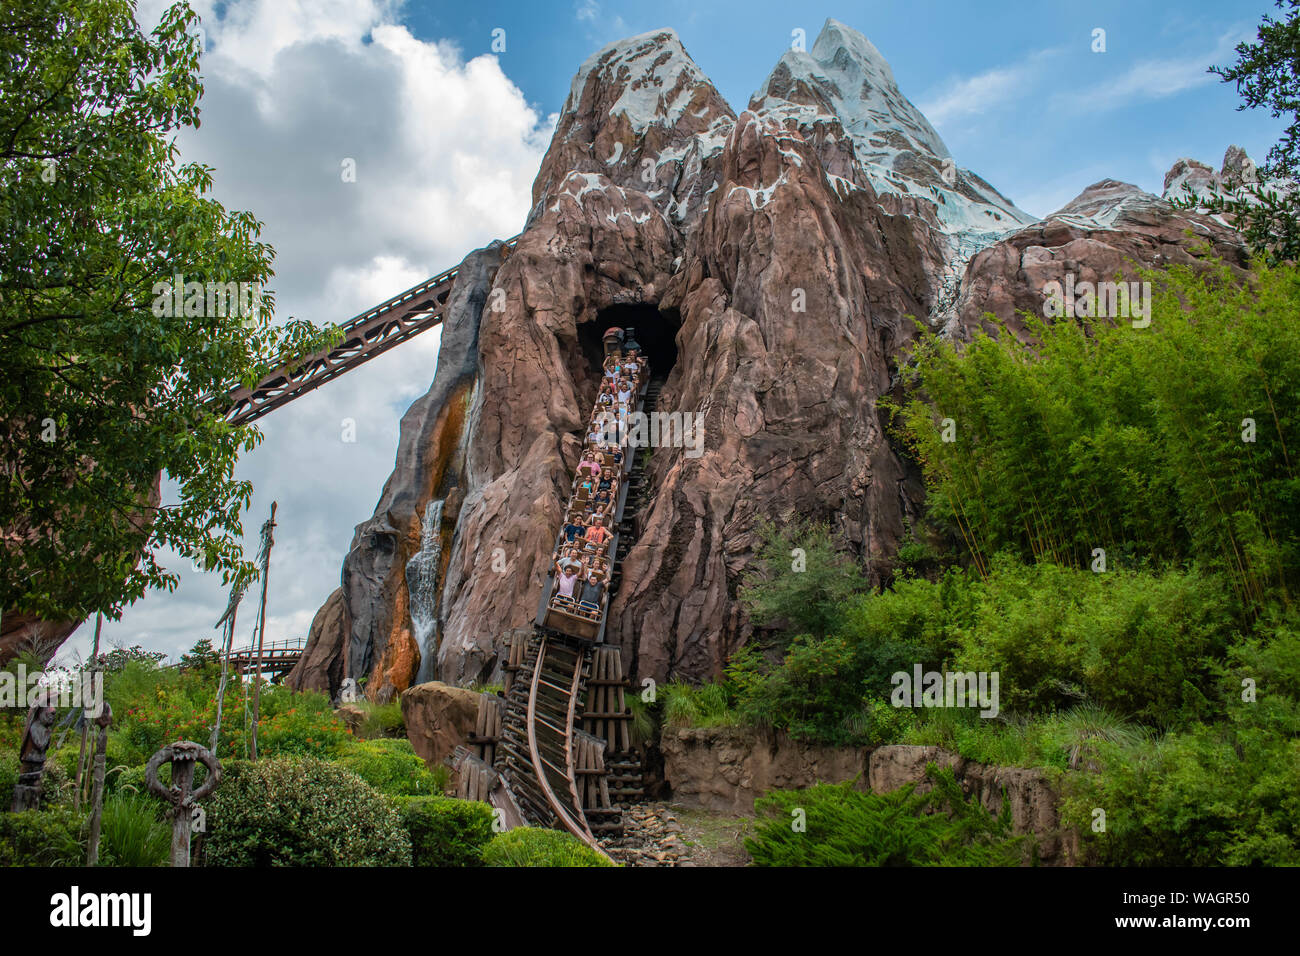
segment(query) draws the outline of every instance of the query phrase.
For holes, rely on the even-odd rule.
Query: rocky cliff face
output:
[[[370,676],[369,693],[387,697],[420,677],[462,683],[492,676],[501,634],[532,619],[598,381],[601,332],[612,325],[634,328],[663,384],[659,410],[703,416],[703,446],[654,448],[651,471],[654,499],[611,609],[607,640],[619,643],[639,676],[701,678],[712,675],[750,632],[735,595],[760,519],[822,519],[876,578],[885,575],[922,492],[886,440],[876,402],[895,387],[899,352],[919,333],[968,337],[988,310],[1010,320],[1017,308],[1042,309],[1042,283],[1073,270],[1081,277],[1196,257],[1195,236],[1238,263],[1241,250],[1228,227],[1120,183],[1099,183],[1043,222],[1035,222],[976,174],[958,167],[935,130],[897,88],[888,64],[865,38],[830,20],[809,52],[788,51],[742,113],[736,115],[668,29],[612,44],[589,59],[578,72],[534,186],[532,211],[518,245],[503,263],[498,249],[472,254],[458,278],[433,388],[404,417],[397,465],[374,516],[358,528],[338,592],[313,624],[313,653],[296,679],[336,690],[336,674]],[[420,547],[421,523],[432,502],[445,498],[443,572],[439,578],[436,646],[418,646],[403,568]]]

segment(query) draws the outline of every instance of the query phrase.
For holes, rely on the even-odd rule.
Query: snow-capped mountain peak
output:
[[[957,166],[943,140],[916,106],[901,93],[887,60],[865,36],[834,19],[827,20],[810,51],[787,50],[762,88],[753,95],[749,108],[804,130],[829,119],[836,119],[853,142],[857,160],[877,193],[909,196],[933,203],[941,226],[967,252],[1036,218],[1020,210],[980,177]]]

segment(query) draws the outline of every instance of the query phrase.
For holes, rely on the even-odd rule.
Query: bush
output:
[[[410,841],[395,808],[353,772],[311,757],[287,757],[250,762],[236,760],[227,764],[222,782],[208,802],[208,831],[203,840],[203,862],[211,866],[408,866],[411,859]]]
[[[401,708],[400,700],[396,699],[385,703],[378,703],[363,699],[352,705],[361,709],[364,715],[357,730],[357,736],[363,739],[392,738],[406,739],[405,723]]]
[[[1300,753],[1292,739],[1252,727],[1200,727],[1135,747],[1104,745],[1101,773],[1074,775],[1062,811],[1062,822],[1078,829],[1088,861],[1112,866],[1300,866]],[[1092,831],[1094,808],[1106,810],[1105,833]]]
[[[724,686],[714,683],[697,686],[682,682],[673,681],[659,688],[659,702],[662,706],[663,722],[667,727],[706,726],[721,726],[732,725],[738,722],[737,715],[732,712],[728,692]]]
[[[106,676],[106,697],[114,708],[115,765],[143,766],[158,749],[177,740],[192,740],[207,746],[216,718],[216,674],[210,667],[181,671],[160,668],[147,661],[130,661],[120,671]],[[286,687],[264,686],[260,701],[259,756],[273,757],[297,754],[329,758],[349,738],[346,727],[333,712],[327,695],[316,692],[294,693]],[[227,687],[217,755],[224,760],[247,755],[244,696],[251,688],[233,677]]]
[[[1222,657],[1235,625],[1227,585],[1217,577],[1177,571],[1162,573],[1115,571],[1099,574],[1044,564],[1027,567],[999,559],[984,588],[973,621],[961,631],[956,670],[999,671],[1002,706],[1010,710],[1045,711],[1085,698],[1127,717],[1162,726],[1182,725],[1207,715],[1209,698],[1216,694],[1210,659]]]
[[[20,762],[17,750],[0,749],[0,809],[7,809],[11,804],[13,790],[18,780]]]
[[[482,866],[482,850],[493,838],[494,813],[489,804],[441,797],[411,799],[401,810],[402,823],[410,837],[413,864],[417,866],[438,867],[459,867]]]
[[[85,832],[85,816],[70,810],[55,809],[0,813],[0,867],[27,867],[84,866],[86,853]]]
[[[370,785],[383,793],[396,796],[433,796],[442,794],[445,784],[445,775],[437,775],[429,770],[422,759],[415,753],[408,739],[381,738],[355,741],[345,746],[335,761],[355,773]]]
[[[938,772],[932,763],[925,772],[934,789],[920,795],[913,783],[886,794],[859,793],[850,782],[795,791],[776,791],[756,802],[759,819],[755,834],[744,841],[755,866],[1013,866],[1022,861],[1029,839],[1010,836],[1009,802],[1004,801],[1003,815],[996,818],[976,802],[965,799],[950,767]],[[806,829],[799,832],[791,825],[801,810]]]
[[[842,606],[852,595],[867,590],[868,584],[852,557],[835,549],[834,537],[826,524],[800,520],[778,529],[773,523],[760,521],[756,531],[759,542],[755,561],[742,583],[738,598],[756,624],[783,628],[793,633],[809,633],[820,636],[833,630]]]
[[[609,860],[569,834],[554,830],[521,827],[496,835],[483,850],[482,858],[485,865],[492,867],[597,867],[614,865]]]
[[[161,802],[153,798],[129,793],[115,793],[106,796],[103,803],[99,860],[100,866],[141,867],[152,867],[166,865],[170,858],[171,826],[160,819]]]

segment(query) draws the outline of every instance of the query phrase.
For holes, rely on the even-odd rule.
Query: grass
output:
[[[154,867],[166,864],[170,855],[171,833],[169,827],[158,818],[157,811],[160,803],[145,796],[127,793],[115,793],[106,797],[103,804],[100,853],[100,865],[120,867]]]
[[[1140,746],[1156,737],[1155,731],[1132,723],[1097,705],[1085,703],[1064,712],[1031,719],[983,719],[974,711],[962,709],[932,709],[920,711],[918,722],[903,733],[897,743],[941,747],[982,763],[1011,766],[1055,768],[1061,770],[1092,766],[1098,743],[1105,742],[1128,748]]]
[[[364,712],[364,717],[357,731],[357,736],[362,739],[395,738],[406,738],[406,730],[399,699],[384,703],[377,703],[367,700],[356,701],[356,705]]]
[[[659,701],[662,706],[663,725],[670,728],[736,726],[743,722],[732,708],[723,687],[715,683],[696,686],[680,682],[672,682],[663,686],[659,692]]]

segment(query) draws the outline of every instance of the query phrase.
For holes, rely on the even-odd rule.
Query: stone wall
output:
[[[1058,810],[1059,794],[1043,770],[985,765],[935,747],[892,745],[875,748],[844,748],[812,745],[794,741],[782,734],[766,734],[747,729],[725,728],[687,728],[665,731],[660,743],[665,759],[664,774],[674,800],[688,806],[726,812],[752,813],[755,799],[769,790],[803,788],[819,783],[839,783],[855,779],[857,790],[884,793],[914,782],[922,792],[929,787],[924,771],[928,762],[951,768],[963,791],[996,815],[1002,811],[1004,797],[1009,801],[1013,831],[1017,834],[1032,833],[1037,839],[1040,862],[1049,865],[1069,865],[1077,855],[1077,838],[1061,830]]]

